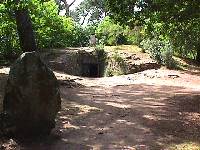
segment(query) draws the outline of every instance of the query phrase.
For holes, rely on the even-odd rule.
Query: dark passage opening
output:
[[[97,64],[84,64],[82,68],[82,76],[89,77],[99,77],[99,65]]]
[[[98,70],[98,65],[96,64],[90,64],[89,67],[89,76],[92,77],[99,77],[99,70],[98,72],[99,68]]]

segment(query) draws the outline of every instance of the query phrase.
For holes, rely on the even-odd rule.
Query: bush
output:
[[[98,56],[99,62],[105,62],[107,58],[107,54],[104,49],[104,46],[102,45],[96,45],[95,50],[96,55]]]
[[[140,27],[136,27],[133,29],[131,29],[127,26],[122,26],[118,23],[116,23],[111,19],[109,17],[105,17],[105,18],[98,26],[95,32],[100,42],[101,43],[112,46],[115,45],[130,44],[134,44],[139,45],[139,42],[140,44],[142,38],[142,34],[140,32]]]
[[[149,39],[144,39],[141,43],[142,48],[150,54],[152,58],[158,62],[159,63],[165,65],[169,68],[171,68],[175,67],[175,63],[173,59],[173,48],[171,44],[168,40],[162,40],[156,37],[151,39],[147,38]]]
[[[123,30],[124,32],[124,28],[118,24],[114,23],[115,22],[108,17],[106,17],[98,26],[95,32],[95,35],[96,33],[98,40],[99,38],[100,43],[107,45],[113,45],[122,44],[126,44],[126,40],[127,41],[125,36],[124,35]]]
[[[161,51],[163,46],[163,42],[155,38],[153,39],[145,39],[140,43],[143,49],[145,49],[145,51],[147,51],[151,56],[151,57],[159,63],[162,63],[162,58]]]
[[[124,60],[123,57],[122,58],[118,52],[116,52],[110,56],[107,60],[108,62],[106,63],[108,63],[107,67],[105,71],[105,76],[111,76],[118,75],[116,76],[121,75],[127,74],[127,65]]]
[[[95,35],[96,33],[98,39],[100,40],[102,44],[108,45],[111,44],[115,44],[115,41],[111,38],[113,38],[110,34],[110,27],[111,23],[109,19],[105,20],[98,26],[98,27],[95,32]]]
[[[128,28],[130,27],[126,27],[125,31],[124,29],[124,34],[127,40],[127,44],[129,44],[138,45],[139,47],[141,40],[142,42],[142,37],[143,39],[141,31],[141,27],[137,26],[133,29]]]
[[[1,21],[0,28],[0,53],[1,57],[8,58],[8,59],[14,57],[20,53],[21,52],[20,49],[18,36],[17,34],[15,20],[13,16],[12,16],[8,13],[8,9],[2,4],[0,4],[0,23]]]
[[[70,46],[77,47],[87,46],[89,45],[89,41],[90,33],[89,29],[81,27],[80,25],[76,25],[73,31],[73,35],[71,40],[69,41],[71,41]]]
[[[92,29],[90,28],[85,28],[75,23],[73,19],[69,17],[63,16],[59,16],[58,13],[58,7],[55,2],[55,0],[52,0],[42,3],[36,0],[33,0],[33,2],[31,5],[31,15],[35,31],[36,31],[36,37],[38,44],[40,48],[58,48],[71,47],[69,46],[75,47],[84,46],[88,46],[89,40],[89,36]]]
[[[38,45],[39,48],[60,48],[70,46],[72,45],[73,33],[73,32],[75,28],[75,24],[71,18],[67,18],[64,16],[59,16],[58,13],[58,7],[55,2],[56,1],[52,0],[45,2],[41,3],[41,2],[37,0],[33,0],[31,4],[29,6],[30,13],[34,29],[36,34],[36,38]]]

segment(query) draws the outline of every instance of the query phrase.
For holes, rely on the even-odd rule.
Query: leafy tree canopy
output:
[[[180,0],[176,1],[168,0],[126,0],[122,1],[118,0],[106,0],[106,6],[109,11],[111,17],[123,24],[129,25],[131,27],[138,25],[144,27],[144,32],[148,38],[152,38],[158,36],[162,40],[170,40],[174,47],[174,49],[179,51],[183,54],[192,51],[196,51],[196,59],[200,62],[200,40],[199,36],[200,32],[200,1],[194,0]]]
[[[122,23],[132,23],[136,21],[137,19],[141,21],[143,21],[147,18],[151,17],[153,15],[157,14],[159,17],[159,19],[165,22],[176,22],[174,21],[183,22],[187,22],[196,18],[200,18],[199,10],[200,12],[200,1],[194,0],[180,0],[176,1],[168,0],[126,0],[122,1],[118,0],[104,0],[106,1],[106,5],[109,11],[111,16]]]
[[[105,17],[106,13],[105,7],[104,0],[83,0],[79,5],[74,11],[71,11],[71,15],[74,19],[77,22],[81,22],[81,24],[87,23],[88,24],[94,24],[98,23]]]
[[[16,6],[15,0],[8,0],[0,4],[0,23],[1,21],[0,28],[0,56],[9,57],[9,58],[13,55],[17,55],[21,53],[19,35],[17,30],[16,19],[16,15],[15,10],[28,10],[30,15],[37,44],[39,49],[48,48],[58,48],[72,46],[83,46],[87,45],[88,41],[88,32],[78,25],[74,22],[72,18],[64,16],[59,16],[58,13],[59,8],[55,1],[56,0],[45,0],[47,1],[39,0],[33,0],[29,1],[25,0],[21,0]]]

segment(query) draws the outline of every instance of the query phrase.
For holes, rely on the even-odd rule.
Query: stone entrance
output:
[[[104,52],[99,53],[99,52],[93,49],[88,49],[90,48],[82,50],[78,49],[70,49],[57,52],[56,51],[51,53],[45,54],[44,59],[51,69],[62,72],[72,75],[78,76],[89,77],[100,77],[104,76],[105,67],[106,55],[108,55]]]
[[[89,63],[87,64],[83,64],[82,67],[82,76],[87,77],[100,77],[100,75],[99,64],[95,64]]]

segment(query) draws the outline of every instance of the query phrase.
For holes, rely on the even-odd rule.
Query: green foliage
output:
[[[95,46],[95,51],[99,52],[100,51],[104,51],[104,45],[100,44],[99,44]]]
[[[98,56],[99,62],[105,62],[107,58],[107,54],[104,49],[104,46],[100,44],[101,45],[96,45],[95,50],[96,55]]]
[[[170,46],[171,45],[166,45],[165,51],[163,52],[162,56],[163,60],[162,58],[163,62],[163,63],[167,68],[172,69],[173,69],[177,68],[177,64],[173,58],[173,54],[171,50],[170,48],[169,50]]]
[[[117,62],[119,64],[124,64],[124,60],[123,59],[118,52],[115,52],[112,56],[112,57],[116,63]]]
[[[72,18],[68,18],[64,16],[58,16],[58,7],[54,0],[43,1],[39,0],[33,0],[31,1],[20,1],[19,6],[18,4],[16,8],[14,1],[6,1],[6,3],[0,4],[0,22],[1,20],[0,29],[0,54],[3,57],[12,57],[16,56],[22,52],[19,45],[19,38],[17,32],[14,10],[17,9],[21,9],[27,7],[30,15],[34,30],[38,48],[40,49],[47,48],[60,48],[72,46],[88,46],[89,40],[90,28],[84,28],[74,22]]]
[[[143,36],[141,32],[141,27],[137,26],[134,27],[134,29],[130,29],[127,25],[124,31],[125,36],[127,39],[127,44],[140,45],[141,40],[142,42]]]
[[[195,57],[196,51],[199,51],[199,37],[197,37],[200,33],[199,23],[196,19],[191,22],[176,22],[168,24],[169,23],[164,22],[160,19],[160,15],[158,13],[154,13],[154,16],[145,20],[145,24],[143,26],[143,33],[146,38],[152,38],[156,36],[163,40],[168,39],[170,40],[172,46],[174,51],[178,56],[190,58],[194,59]]]
[[[125,1],[117,0],[106,0],[106,6],[110,13],[110,16],[121,23],[121,24],[128,25],[131,27],[138,25],[143,27],[145,31],[145,35],[150,39],[154,36],[156,32],[158,36],[162,36],[158,38],[166,38],[170,39],[171,44],[172,44],[175,51],[179,56],[194,58],[200,62],[200,31],[200,17],[199,13],[200,9],[200,1],[189,1],[191,0],[177,1],[158,0],[154,1],[144,0],[143,1],[139,0],[123,0]]]
[[[115,24],[109,17],[106,17],[102,23],[100,23],[96,30],[96,33],[97,37],[100,41],[100,43],[102,43],[106,45],[116,45],[117,43],[118,38],[122,33],[123,35],[123,29],[119,24]]]
[[[37,0],[33,0],[32,3],[29,8],[35,32],[36,32],[36,37],[38,44],[39,48],[44,48],[55,47],[53,48],[70,46],[74,28],[75,28],[75,25],[72,19],[61,16],[58,16],[58,7],[54,1],[55,0],[51,0],[47,2],[41,3],[41,2]]]
[[[71,38],[72,39],[68,39],[71,41],[70,46],[74,47],[87,46],[89,45],[89,41],[90,29],[81,27],[80,25],[76,25],[73,31],[73,34]]]
[[[127,73],[127,66],[125,62],[123,57],[116,51],[115,53],[114,53],[107,59],[108,63],[107,67],[105,71],[105,76],[114,76],[123,75]]]
[[[175,50],[180,55],[178,56],[187,57],[193,59],[195,59],[197,54],[197,51],[200,51],[200,37],[199,39],[200,31],[200,22],[199,24],[200,18],[198,18],[189,22],[181,23],[177,23],[171,27],[170,32],[171,33],[170,36],[172,40],[173,38],[173,43],[176,48]]]
[[[6,58],[9,58],[14,56],[18,54],[20,50],[19,43],[19,41],[16,30],[16,26],[14,18],[9,14],[6,12],[8,11],[4,4],[0,4],[0,23],[1,21],[0,28],[0,55]]]
[[[99,38],[100,43],[107,45],[111,45],[126,44],[139,44],[140,40],[141,40],[140,35],[141,35],[139,31],[137,30],[132,30],[127,26],[122,26],[118,24],[120,23],[116,23],[109,17],[105,17],[105,19],[100,23],[95,32],[97,36],[98,40]]]
[[[164,45],[163,42],[157,39],[144,39],[141,43],[142,46],[145,51],[148,51],[153,59],[154,59],[159,63],[163,62],[162,61],[161,54],[162,46]]]
[[[141,46],[150,54],[153,59],[154,59],[159,63],[165,65],[169,68],[173,68],[175,67],[175,63],[173,59],[173,48],[170,42],[171,41],[159,39],[158,37],[154,37],[156,38],[149,39],[145,39],[141,42]]]
[[[112,69],[108,67],[107,69],[106,67],[105,75],[103,76],[109,77],[114,76],[114,73]]]

